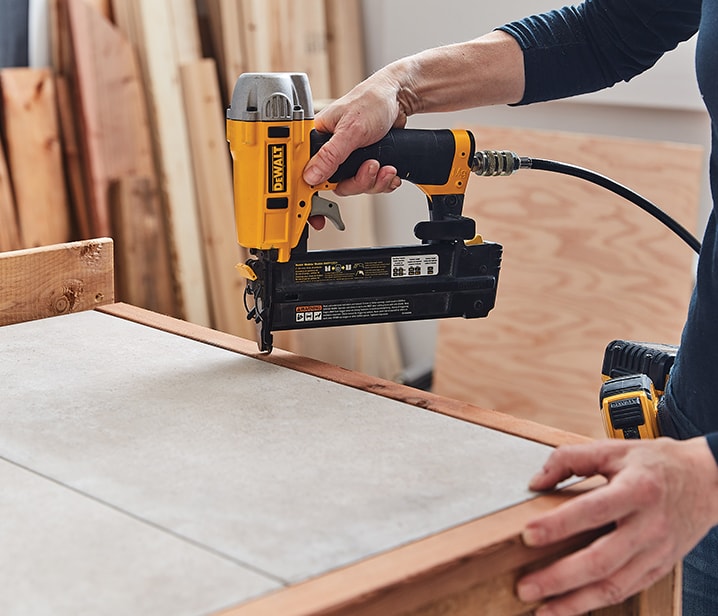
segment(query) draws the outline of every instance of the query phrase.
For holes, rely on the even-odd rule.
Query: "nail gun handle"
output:
[[[421,186],[446,187],[448,195],[464,191],[475,149],[474,137],[469,131],[461,130],[392,129],[384,138],[373,144],[354,151],[330,179],[331,184],[354,176],[363,162],[372,159],[378,160],[382,166],[391,165],[395,167],[400,178]],[[332,135],[312,130],[310,137],[310,149],[312,157]]]

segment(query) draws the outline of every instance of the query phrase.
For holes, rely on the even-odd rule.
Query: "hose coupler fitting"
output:
[[[494,150],[482,150],[476,152],[473,159],[471,171],[480,176],[508,176],[522,167],[530,166],[529,159],[524,162],[516,153],[505,150],[498,151]]]

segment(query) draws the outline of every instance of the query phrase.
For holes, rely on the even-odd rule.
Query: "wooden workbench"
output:
[[[254,343],[123,304],[113,304],[94,310],[0,327],[2,406],[0,417],[0,480],[3,484],[0,563],[0,614],[221,614],[225,616],[350,614],[413,615],[525,614],[532,608],[516,600],[513,590],[518,573],[588,543],[593,536],[583,536],[547,550],[527,549],[518,538],[526,520],[591,485],[573,485],[560,494],[535,496],[525,486],[555,444],[581,440],[573,435],[279,351],[261,358]],[[601,614],[671,614],[673,598],[672,576],[649,591]]]

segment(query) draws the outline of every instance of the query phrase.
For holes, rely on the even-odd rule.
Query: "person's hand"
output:
[[[322,110],[315,119],[315,129],[333,135],[309,161],[303,172],[304,180],[311,185],[316,185],[328,180],[354,150],[374,143],[384,137],[391,128],[405,126],[407,117],[404,106],[399,101],[400,86],[389,68],[376,73],[355,87],[347,94]],[[367,160],[360,167],[355,177],[340,182],[335,189],[336,195],[343,196],[364,193],[390,192],[399,186],[401,182],[392,166],[380,167],[377,160]]]
[[[541,491],[551,489],[559,482],[572,476],[602,475],[608,479],[607,484],[569,501],[529,523],[522,534],[527,546],[544,546],[588,530],[615,523],[615,528],[586,547],[520,579],[517,586],[517,594],[524,602],[547,601],[536,612],[537,616],[571,616],[618,603],[659,580],[718,522],[718,468],[705,439],[701,437],[685,441],[677,441],[665,438],[650,440],[603,440],[581,445],[559,447],[551,455],[542,469],[531,481],[530,489]]]

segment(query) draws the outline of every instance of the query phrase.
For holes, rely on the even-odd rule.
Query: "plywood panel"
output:
[[[587,435],[603,436],[597,400],[603,351],[611,339],[620,338],[678,343],[691,291],[694,254],[683,242],[639,208],[614,195],[579,179],[529,169],[511,177],[471,178],[464,213],[477,219],[477,229],[484,237],[505,245],[496,307],[485,320],[446,320],[439,323],[435,384],[436,392]],[[474,131],[480,148],[512,149],[521,155],[546,158],[575,164],[598,171],[632,188],[658,204],[692,231],[696,229],[700,179],[703,161],[702,151],[694,146],[504,128],[475,127]]]

